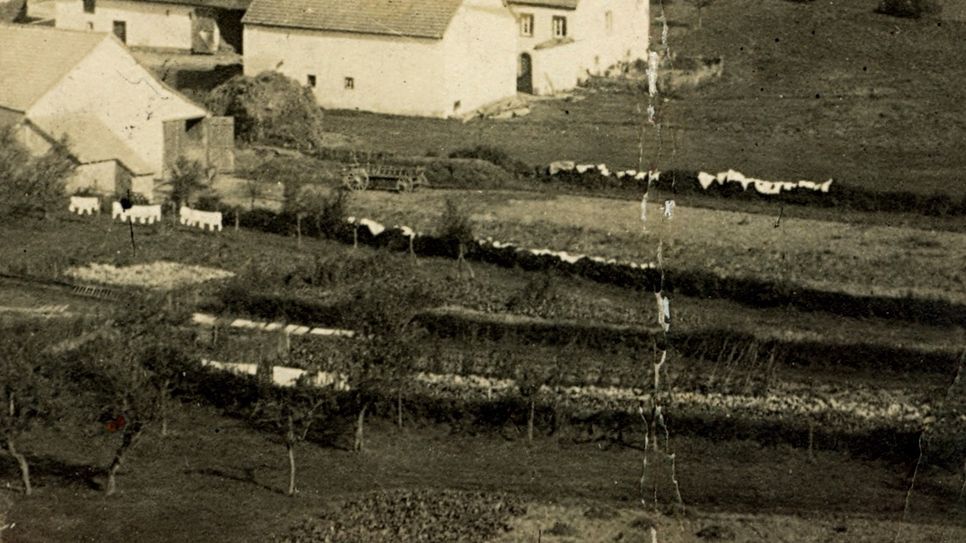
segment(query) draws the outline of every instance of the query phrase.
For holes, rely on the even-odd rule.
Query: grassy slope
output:
[[[874,187],[924,192],[943,191],[958,195],[966,193],[965,159],[958,146],[966,126],[966,112],[960,107],[966,91],[955,83],[966,77],[959,53],[966,29],[962,22],[909,21],[873,14],[877,0],[856,0],[807,3],[749,0],[721,0],[706,10],[703,30],[686,28],[694,21],[693,11],[680,1],[668,6],[669,19],[676,22],[669,37],[673,49],[684,55],[697,54],[725,57],[725,77],[719,82],[674,98],[665,106],[664,117],[673,128],[660,148],[653,134],[648,138],[646,162],[655,161],[660,170],[675,167],[718,171],[731,167],[760,178],[823,179],[830,177]],[[613,169],[637,167],[641,96],[626,92],[591,92],[581,101],[549,101],[536,103],[530,116],[506,121],[459,122],[331,111],[325,116],[328,129],[362,137],[373,146],[411,154],[444,153],[458,147],[486,143],[502,146],[518,157],[536,165],[564,159],[608,163]]]
[[[632,261],[654,261],[659,236],[665,240],[665,256],[668,267],[710,269],[727,274],[786,280],[830,290],[845,290],[867,295],[871,290],[882,293],[914,291],[919,296],[945,298],[962,303],[966,298],[966,286],[962,263],[966,262],[966,237],[962,234],[786,218],[781,228],[774,228],[774,217],[695,208],[678,208],[673,222],[662,221],[658,204],[649,207],[650,231],[641,235],[638,204],[606,199],[571,196],[550,198],[512,193],[489,193],[430,191],[406,195],[376,192],[361,193],[352,204],[354,213],[391,224],[405,224],[431,233],[447,196],[457,197],[472,211],[479,235],[534,248],[542,247]]]
[[[235,420],[224,418],[204,408],[188,407],[178,413],[172,425],[173,435],[165,441],[150,433],[130,457],[119,477],[119,496],[107,499],[96,488],[98,477],[89,467],[105,465],[109,458],[106,437],[83,437],[79,431],[33,433],[23,447],[34,461],[38,495],[26,499],[16,495],[9,519],[18,526],[4,535],[17,542],[64,541],[263,541],[272,533],[283,533],[296,520],[319,511],[329,500],[357,492],[386,488],[445,488],[505,491],[551,503],[574,498],[632,507],[639,497],[640,452],[624,448],[601,450],[595,445],[575,445],[564,439],[539,437],[530,453],[521,440],[505,441],[494,435],[454,435],[439,429],[410,429],[401,434],[377,420],[369,429],[369,451],[360,456],[338,449],[307,445],[298,450],[300,496],[294,500],[283,495],[287,468],[283,447]],[[675,439],[681,488],[687,504],[698,509],[754,513],[794,513],[828,518],[853,515],[896,520],[901,514],[905,488],[905,468],[882,463],[853,460],[837,453],[817,452],[814,464],[803,450],[763,447],[745,442],[712,445],[701,439]],[[911,520],[952,523],[961,517],[954,507],[955,475],[941,472],[920,473],[923,492],[914,493]],[[13,466],[7,461],[0,464],[2,479],[14,478]]]
[[[88,262],[137,261],[172,260],[241,272],[252,264],[276,263],[280,276],[300,263],[310,270],[315,256],[348,254],[352,248],[335,242],[307,239],[298,247],[295,239],[243,230],[236,232],[229,228],[217,235],[180,227],[136,227],[139,251],[136,259],[131,259],[128,231],[103,219],[73,219],[42,224],[3,227],[0,231],[6,239],[16,239],[17,243],[0,245],[0,262],[29,265],[39,273],[53,270],[44,263],[55,259],[61,272],[67,264],[82,265]],[[687,330],[723,327],[751,330],[768,327],[815,333],[826,331],[839,341],[860,337],[870,342],[910,346],[921,345],[937,348],[952,348],[963,332],[921,325],[893,325],[883,322],[831,317],[818,313],[809,313],[780,308],[752,310],[727,301],[681,298],[674,306],[676,324]],[[575,312],[567,318],[579,318],[586,313],[616,324],[650,324],[640,309],[642,303],[650,311],[652,302],[637,295],[630,296],[621,288],[575,279],[557,280],[557,291]],[[511,296],[524,291],[535,274],[474,263],[474,268],[479,275],[479,288],[472,287],[460,295],[460,288],[447,286],[442,292],[461,297],[447,302],[478,306],[501,305]],[[417,272],[430,280],[449,284],[456,269],[451,261],[426,259],[435,264],[416,267]],[[323,289],[301,291],[307,296],[329,294]],[[282,286],[265,284],[265,288],[271,290]],[[583,300],[591,300],[586,308],[580,305]]]

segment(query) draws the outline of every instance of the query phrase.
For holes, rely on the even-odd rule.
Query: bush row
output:
[[[749,277],[722,277],[708,271],[688,269],[669,270],[663,275],[655,268],[624,263],[583,258],[571,264],[552,254],[536,254],[510,246],[474,241],[468,244],[465,258],[510,268],[518,268],[528,271],[550,270],[600,283],[647,291],[661,290],[697,298],[730,299],[750,307],[779,307],[786,306],[808,311],[820,311],[854,318],[878,318],[928,323],[932,325],[956,325],[966,322],[966,306],[944,300],[912,297],[866,296],[821,290],[794,284]],[[409,251],[409,240],[400,229],[388,228],[376,236],[364,225],[357,228],[348,223],[310,220],[302,220],[301,231],[305,236],[327,237],[349,243],[355,242],[396,251]],[[253,211],[239,211],[241,226],[275,234],[290,235],[295,232],[295,214],[258,209]],[[420,256],[456,258],[458,254],[457,243],[429,235],[421,235],[414,238],[413,251]]]
[[[551,175],[547,166],[530,167],[498,147],[478,146],[454,150],[448,158],[430,157],[398,157],[382,151],[361,151],[349,148],[328,148],[317,151],[314,157],[344,162],[363,161],[390,161],[395,163],[426,166],[429,182],[433,187],[480,190],[524,187],[523,181],[549,187],[561,186],[573,190],[626,199],[639,199],[648,189],[648,181],[630,176],[603,175],[595,169],[580,173],[576,171],[561,171]],[[669,195],[702,195],[720,198],[842,209],[865,212],[891,212],[912,213],[941,217],[966,215],[966,195],[958,199],[945,193],[921,194],[908,191],[881,191],[835,181],[827,193],[803,188],[784,189],[779,195],[763,195],[751,187],[744,189],[737,183],[713,184],[705,190],[699,183],[697,171],[673,169],[662,172],[659,179],[650,186]]]
[[[885,427],[850,429],[827,427],[801,417],[780,420],[733,416],[727,412],[715,413],[704,411],[684,412],[665,412],[665,422],[675,436],[693,436],[720,442],[739,440],[753,440],[766,445],[784,444],[799,448],[807,447],[811,438],[813,448],[846,452],[858,457],[896,461],[911,461],[919,456],[919,432]],[[445,396],[409,393],[405,396],[404,408],[407,419],[433,424],[446,424],[455,430],[465,432],[498,431],[510,424],[525,426],[530,404],[525,398],[501,396],[492,400],[468,399]],[[636,441],[642,430],[639,415],[622,410],[582,409],[538,400],[535,409],[535,423],[538,430],[552,433],[565,429],[575,430],[575,434],[587,435],[591,429],[603,430],[611,439]],[[201,368],[184,378],[175,392],[183,399],[207,403],[237,416],[246,412],[259,400],[260,388],[256,378]],[[314,429],[309,439],[331,443],[338,440],[340,432],[347,435],[361,398],[352,391],[339,394],[332,410],[325,418],[326,424]],[[926,462],[944,465],[960,465],[966,448],[966,434],[930,433],[926,442]],[[370,416],[394,420],[397,406],[395,391],[367,395]]]
[[[713,184],[704,190],[698,181],[697,171],[669,170],[661,173],[659,180],[651,183],[651,187],[670,195],[702,195],[722,198],[781,203],[815,207],[838,208],[866,212],[896,212],[915,213],[938,217],[966,215],[966,195],[958,200],[945,193],[921,194],[905,191],[878,191],[835,181],[827,193],[803,188],[784,190],[779,195],[763,195],[750,186],[744,191],[738,183]],[[579,173],[575,171],[565,171],[550,175],[548,171],[540,170],[533,176],[534,180],[546,185],[561,185],[587,191],[625,198],[639,199],[648,189],[647,180],[626,176],[620,179],[613,175],[605,176],[595,170]]]

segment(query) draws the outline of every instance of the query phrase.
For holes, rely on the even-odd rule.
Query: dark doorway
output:
[[[126,44],[126,22],[122,21],[113,21],[113,32],[122,42]]]
[[[231,46],[229,47],[239,54],[243,53],[242,44],[242,30],[243,26],[241,20],[245,12],[240,10],[219,10],[216,21],[220,31],[222,43],[218,47]]]
[[[531,56],[527,53],[520,54],[518,65],[517,91],[530,94],[533,94],[532,67],[532,61]]]

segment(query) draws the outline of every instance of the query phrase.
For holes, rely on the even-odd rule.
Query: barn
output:
[[[78,165],[74,178],[68,182],[68,190],[91,188],[103,193],[121,192],[130,188],[151,199],[157,181],[165,177],[179,156],[200,158],[209,165],[223,170],[232,167],[231,157],[211,150],[215,145],[227,146],[230,155],[232,126],[229,119],[211,118],[208,112],[169,88],[138,63],[120,41],[110,33],[80,32],[40,26],[0,25],[0,126],[13,127],[19,140],[35,153],[44,153],[54,141],[66,137],[72,154]]]
[[[242,30],[241,19],[251,0],[56,0],[55,26],[59,28],[114,33],[121,42],[129,46],[206,53],[214,53],[220,50],[231,50],[242,53]]]
[[[256,75],[264,71],[278,71],[312,88],[319,104],[327,108],[364,110],[382,113],[437,117],[461,116],[483,106],[515,95],[517,30],[514,18],[501,0],[361,0],[354,2],[339,0],[253,0],[244,18],[244,68],[246,75]]]

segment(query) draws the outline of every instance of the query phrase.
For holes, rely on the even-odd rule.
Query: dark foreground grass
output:
[[[723,171],[732,168],[762,179],[788,180],[833,178],[860,186],[885,190],[908,190],[926,194],[938,191],[960,197],[966,190],[966,156],[958,149],[966,124],[966,111],[961,107],[966,66],[960,61],[961,41],[966,28],[963,22],[898,19],[873,13],[879,0],[798,3],[782,1],[722,0],[705,10],[703,28],[694,28],[694,12],[686,2],[668,3],[672,49],[683,55],[723,56],[725,76],[719,81],[672,97],[661,112],[666,127],[662,141],[652,131],[645,139],[645,164],[653,163],[660,169]],[[638,142],[646,99],[634,84],[627,89],[607,88],[577,95],[583,100],[538,102],[528,116],[505,121],[491,120],[468,123],[334,111],[326,112],[327,129],[361,137],[377,148],[408,154],[446,154],[455,149],[483,144],[501,146],[516,158],[537,166],[559,159],[608,164],[614,170],[638,167]],[[660,27],[651,32],[658,40]]]
[[[522,438],[510,439],[490,434],[450,434],[445,427],[396,429],[379,420],[370,426],[368,451],[358,454],[308,443],[297,451],[300,493],[294,499],[283,495],[287,475],[284,448],[235,419],[223,418],[207,408],[186,407],[177,414],[172,435],[163,440],[153,433],[146,436],[120,474],[118,495],[108,499],[97,489],[100,481],[90,466],[103,466],[110,458],[104,443],[72,432],[43,431],[30,435],[23,447],[34,461],[38,490],[30,499],[8,493],[15,503],[7,519],[17,524],[4,537],[12,542],[99,541],[265,541],[271,533],[284,533],[298,519],[318,513],[333,500],[374,489],[413,488],[505,491],[538,501],[582,499],[633,507],[639,501],[640,452],[623,446],[605,447],[600,443],[578,445],[565,438],[540,436],[529,452]],[[813,464],[804,450],[762,447],[750,442],[711,443],[701,439],[674,439],[681,490],[688,505],[699,509],[751,513],[794,512],[808,516],[857,515],[897,520],[901,515],[906,487],[906,466],[857,461],[835,453],[818,452]],[[956,477],[946,472],[919,473],[923,491],[912,494],[912,520],[932,520],[944,523],[963,522],[955,507]],[[0,462],[0,478],[7,483],[16,480],[13,464]]]

